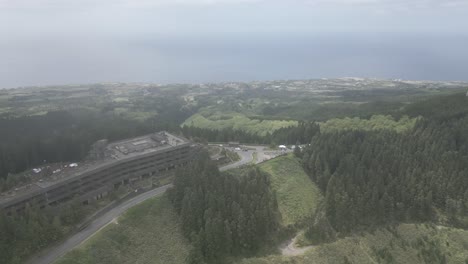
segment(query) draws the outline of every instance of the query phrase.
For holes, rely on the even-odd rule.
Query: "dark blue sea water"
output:
[[[368,34],[336,33],[332,34],[289,34],[273,35],[235,34],[196,36],[170,36],[152,35],[112,36],[53,35],[30,37],[0,38],[0,88],[36,85],[111,82],[199,83],[204,82],[318,78],[327,77],[364,77],[436,80],[468,80],[468,35],[392,34]]]

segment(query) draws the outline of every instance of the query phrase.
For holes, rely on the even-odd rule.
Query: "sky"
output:
[[[88,34],[92,33],[101,34],[157,33],[164,34],[205,34],[224,33],[317,32],[329,31],[338,32],[380,32],[384,31],[417,33],[421,32],[466,33],[468,25],[468,0],[290,0],[114,0],[0,0],[0,31],[3,36],[14,35],[22,36],[34,34],[71,33]]]
[[[340,35],[353,36],[374,36],[378,38],[387,34],[434,39],[447,39],[450,45],[457,45],[464,42],[468,32],[468,0],[279,0],[0,0],[0,59],[0,87],[54,83],[69,83],[101,81],[115,79],[119,81],[159,81],[163,78],[148,78],[135,75],[126,79],[110,72],[103,78],[92,76],[75,67],[69,66],[75,73],[60,71],[60,67],[41,67],[41,61],[52,65],[50,57],[56,62],[65,63],[66,58],[81,57],[97,57],[95,61],[87,60],[91,63],[98,64],[101,55],[108,65],[116,61],[108,50],[119,49],[150,38],[167,40],[171,39],[170,43],[184,42],[186,39],[211,42],[237,36],[245,41],[263,36],[274,36],[286,39],[301,36]],[[310,77],[329,77],[318,73]],[[166,78],[166,81],[177,81],[177,78]],[[62,77],[52,75],[54,70]],[[462,79],[461,75],[448,77]],[[45,76],[40,78],[31,73]],[[200,80],[210,80],[208,76]],[[190,81],[190,77],[181,79]]]

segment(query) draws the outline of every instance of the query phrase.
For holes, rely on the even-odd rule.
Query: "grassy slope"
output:
[[[253,134],[266,135],[268,131],[271,133],[281,128],[286,127],[293,126],[297,126],[298,122],[297,121],[275,120],[263,120],[251,119],[246,116],[242,114],[236,113],[223,113],[217,112],[206,117],[201,114],[194,114],[183,123],[182,126],[192,126],[202,128],[216,129],[218,130],[230,128],[237,130],[242,130]]]
[[[447,228],[437,228],[433,226],[418,224],[402,224],[391,230],[383,228],[373,232],[366,232],[342,239],[332,243],[315,246],[304,255],[291,257],[272,255],[264,257],[245,259],[236,264],[288,264],[343,263],[346,256],[351,263],[413,263],[417,264],[430,263],[422,257],[427,251],[434,252],[437,247],[445,256],[448,263],[457,263],[464,264],[468,259],[468,231],[459,229]],[[277,191],[278,201],[284,224],[291,224],[299,222],[311,212],[321,197],[319,190],[309,179],[295,158],[291,156],[285,156],[260,164],[261,168],[272,175],[272,186]],[[383,258],[393,259],[393,262],[388,262]],[[431,259],[435,261],[433,255]]]
[[[111,224],[98,233],[78,248],[67,254],[56,263],[59,264],[85,264],[98,263],[102,264],[129,263],[175,264],[184,263],[190,247],[180,231],[180,227],[177,216],[166,196],[162,196],[147,201],[138,206],[132,208],[118,219],[118,224]]]
[[[272,186],[277,193],[279,208],[283,218],[283,225],[289,225],[299,223],[313,213],[318,203],[322,196],[316,185],[312,182],[308,176],[303,170],[298,160],[291,155],[287,156],[283,156],[261,164],[260,168],[270,174]]]
[[[111,224],[97,234],[78,248],[69,253],[59,260],[56,264],[127,263],[183,263],[190,247],[188,243],[181,234],[177,216],[166,197],[162,196],[147,201],[131,209],[118,219],[118,224]],[[261,164],[261,169],[271,174],[272,187],[277,191],[279,205],[283,218],[283,224],[288,225],[298,223],[312,213],[321,194],[302,169],[298,161],[292,156],[284,156]]]
[[[468,231],[450,228],[439,228],[431,225],[415,224],[402,224],[393,229],[383,228],[373,232],[366,232],[345,238],[329,244],[324,244],[316,246],[301,256],[288,257],[277,255],[240,260],[237,264],[287,264],[344,263],[345,256],[352,263],[409,263],[413,264],[438,263],[434,256],[430,256],[433,262],[429,262],[422,256],[439,250],[444,255],[448,263],[457,263],[464,264],[468,259]],[[153,199],[131,209],[122,217],[118,219],[118,224],[111,224],[78,248],[59,260],[57,264],[126,263],[184,263],[190,247],[187,241],[182,236],[176,215],[166,197],[162,196]],[[293,156],[285,156],[261,164],[261,169],[270,173],[273,187],[277,192],[280,209],[283,215],[284,224],[290,224],[297,223],[309,215],[321,197],[320,193],[302,170],[298,161]],[[387,262],[383,259],[392,259],[393,262]]]
[[[329,244],[322,244],[311,249],[302,256],[287,257],[278,255],[259,258],[244,259],[236,264],[287,264],[291,263],[300,264],[330,263],[335,264],[345,263],[345,256],[350,263],[368,264],[375,263],[404,263],[413,264],[436,263],[442,263],[435,255],[444,255],[447,263],[457,263],[462,264],[467,263],[468,259],[468,231],[459,229],[447,228],[443,228],[439,229],[434,226],[419,224],[402,224],[391,231],[385,228],[383,228],[371,233],[367,232],[363,234],[345,238]],[[435,253],[440,250],[440,254]]]

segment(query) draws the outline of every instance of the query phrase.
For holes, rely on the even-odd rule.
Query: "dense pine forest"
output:
[[[61,208],[59,213],[48,210],[44,211],[33,207],[27,207],[24,214],[19,215],[7,216],[0,212],[0,258],[3,263],[18,264],[23,263],[25,258],[34,253],[61,239],[78,223],[83,220],[84,216],[83,208],[80,203],[73,202]]]
[[[335,119],[331,122],[298,121],[298,126],[284,127],[262,136],[231,128],[218,130],[179,125],[192,114],[176,102],[168,102],[166,111],[147,119],[143,122],[124,118],[106,111],[98,112],[81,109],[62,111],[52,111],[44,115],[0,119],[0,136],[4,139],[0,144],[0,192],[26,180],[15,173],[46,163],[80,160],[84,159],[92,143],[101,138],[113,140],[140,135],[159,130],[168,130],[202,143],[237,141],[244,143],[272,145],[303,145],[294,151],[311,180],[319,187],[325,198],[310,220],[306,236],[315,243],[328,242],[340,235],[406,222],[411,223],[429,222],[466,229],[468,224],[468,98],[464,93],[440,96],[402,105],[392,111],[359,118]],[[169,198],[180,219],[183,234],[192,245],[188,260],[191,263],[219,263],[231,257],[252,255],[275,237],[281,229],[281,217],[275,195],[270,187],[270,176],[254,166],[237,173],[221,173],[204,153],[190,165],[177,171]],[[0,258],[8,263],[20,263],[28,256],[66,236],[82,218],[84,214],[78,205],[70,204],[65,206],[60,214],[29,207],[24,214],[7,217],[0,212]]]
[[[460,94],[420,102],[407,108],[407,114],[414,116],[422,116],[413,129],[404,133],[398,133],[386,130],[376,131],[344,131],[332,133],[319,133],[311,139],[311,144],[301,153],[296,153],[302,157],[304,167],[326,196],[325,202],[317,216],[325,216],[325,219],[316,220],[314,225],[321,224],[319,229],[316,225],[310,229],[318,232],[321,227],[328,232],[327,223],[336,231],[346,232],[365,227],[404,221],[443,221],[459,227],[467,227],[465,217],[468,212],[468,98]]]
[[[209,159],[208,155],[201,155],[193,164],[177,172],[174,182],[174,187],[169,194],[173,204],[180,216],[184,234],[192,243],[194,247],[189,257],[189,263],[220,263],[223,257],[254,252],[267,241],[272,234],[277,230],[280,217],[275,194],[270,189],[269,177],[257,168],[246,170],[242,175],[236,176],[226,173],[220,173],[214,162]]]
[[[168,96],[161,99],[141,103],[141,107],[145,107],[159,110],[160,114],[152,117],[143,122],[126,118],[115,114],[113,110],[116,106],[110,104],[102,107],[101,111],[92,111],[82,108],[52,111],[44,115],[15,117],[0,116],[0,175],[0,191],[7,190],[20,181],[25,180],[13,175],[27,169],[47,163],[79,161],[85,158],[92,144],[98,140],[106,138],[112,141],[132,137],[163,130],[179,132],[179,124],[188,117],[191,113],[182,108],[180,101],[172,97]]]
[[[318,123],[302,121],[297,126],[287,127],[276,130],[272,133],[268,133],[264,136],[250,133],[241,130],[231,129],[233,128],[217,130],[185,126],[182,127],[182,133],[187,137],[209,142],[223,142],[236,141],[244,143],[257,144],[269,144],[273,145],[284,144],[302,144],[309,143],[311,138],[320,130]]]

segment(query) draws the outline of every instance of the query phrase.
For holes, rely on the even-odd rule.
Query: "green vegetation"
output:
[[[200,141],[204,142],[208,141],[215,142],[221,142],[238,141],[245,143],[263,144],[273,146],[280,144],[298,144],[296,143],[304,144],[309,143],[311,138],[317,133],[319,132],[320,128],[318,124],[314,122],[299,122],[298,126],[276,129],[272,134],[268,133],[264,136],[248,133],[241,130],[234,130],[230,128],[229,129],[217,130],[206,128],[199,128],[186,126],[182,127],[182,133],[187,137],[192,138],[196,141]]]
[[[389,115],[385,116],[381,115],[374,115],[369,119],[361,119],[357,117],[351,118],[345,117],[347,118],[340,119],[334,118],[320,124],[320,128],[322,133],[327,133],[340,131],[345,130],[363,130],[367,131],[376,130],[393,130],[400,133],[412,130],[419,118],[410,118],[406,116],[401,117],[397,122],[393,117]]]
[[[56,264],[94,264],[98,263],[105,264],[143,263],[166,264],[180,264],[185,262],[191,248],[187,240],[183,237],[177,215],[166,196],[154,198],[132,208],[127,212],[87,241],[78,248],[72,251],[56,262]]]
[[[322,195],[317,187],[310,179],[301,166],[300,162],[296,158],[291,155],[276,158],[272,160],[263,163],[259,165],[260,169],[266,172],[270,175],[272,189],[276,192],[279,210],[282,216],[282,224],[286,226],[300,224],[312,216],[318,204],[322,199]]]
[[[257,152],[253,152],[255,153],[252,153],[252,159],[251,164],[256,164],[258,160],[258,156]]]
[[[275,255],[264,257],[244,259],[235,264],[316,264],[320,263],[337,264],[353,263],[366,264],[384,263],[405,264],[424,264],[457,263],[464,264],[468,258],[468,231],[459,229],[438,227],[433,225],[419,224],[402,224],[395,227],[382,228],[369,232],[365,232],[340,239],[332,243],[324,244],[313,247],[301,256],[288,257]]]
[[[223,150],[223,151],[228,159],[230,160],[230,163],[235,162],[240,160],[241,158],[237,152],[229,150]]]
[[[206,112],[204,113],[198,113],[192,116],[185,121],[181,126],[191,126],[199,128],[207,128],[215,130],[231,129],[236,130],[240,130],[252,134],[264,136],[268,133],[271,133],[281,128],[295,126],[299,125],[297,121],[278,120],[267,120],[251,119],[244,115],[237,113]]]
[[[15,174],[33,167],[44,165],[44,160],[48,163],[78,161],[84,159],[91,145],[97,140],[105,138],[111,141],[150,133],[161,130],[178,131],[180,123],[187,118],[190,114],[181,109],[181,102],[176,98],[168,98],[164,100],[157,98],[153,99],[149,98],[138,106],[143,108],[148,107],[159,113],[158,115],[135,111],[121,115],[114,112],[116,107],[108,104],[98,111],[83,108],[63,111],[52,111],[43,115],[0,118],[0,165],[0,191],[12,187],[12,183],[18,180],[6,178],[10,174]]]
[[[148,120],[157,115],[157,113],[155,112],[148,112],[131,110],[127,108],[123,108],[119,107],[120,108],[114,108],[113,111],[114,115],[118,116],[124,119],[129,120],[144,121]]]
[[[180,216],[183,234],[195,245],[188,259],[189,263],[223,263],[225,258],[229,257],[255,253],[268,242],[278,229],[279,213],[276,198],[270,188],[269,177],[257,169],[253,168],[247,170],[239,176],[227,173],[221,174],[215,164],[209,158],[207,154],[201,153],[198,159],[189,166],[178,171],[174,181],[174,188],[170,190],[169,196],[176,210]]]
[[[444,107],[435,112],[431,106],[423,102],[422,105],[427,107],[425,112],[423,107],[418,107],[419,111],[425,118],[419,121],[410,133],[397,133],[393,131],[341,131],[334,133],[322,133],[315,136],[303,154],[303,163],[306,170],[325,194],[325,204],[321,209],[324,214],[318,214],[320,218],[311,223],[311,231],[307,233],[316,237],[317,232],[324,231],[317,237],[329,237],[336,231],[343,233],[378,225],[404,221],[442,221],[455,226],[466,227],[465,218],[468,214],[468,184],[466,180],[468,149],[468,100],[464,95],[445,97],[441,99],[447,102]],[[440,217],[442,213],[447,217]]]
[[[313,181],[309,180],[293,156],[283,157],[261,165],[261,171],[243,172],[239,175],[222,177],[268,193],[266,185],[276,192],[284,227],[302,227],[313,214],[308,234],[328,238],[351,234],[358,229],[366,231],[369,225],[379,226],[407,221],[427,221],[462,227],[468,226],[467,160],[468,143],[466,84],[372,80],[335,79],[327,80],[282,81],[193,85],[162,85],[106,84],[54,87],[41,87],[1,90],[0,98],[0,190],[5,191],[31,180],[21,172],[46,163],[77,161],[84,159],[91,144],[102,138],[113,140],[141,135],[159,130],[168,130],[200,141],[260,143],[268,145],[312,143],[312,147],[296,155],[302,158],[302,165]],[[0,252],[3,261],[13,263],[58,239],[70,229],[71,219],[80,217],[81,212],[67,209],[65,216],[55,217],[38,213],[32,208],[25,216],[0,220]],[[97,246],[79,249],[69,261],[93,262],[92,248],[97,248],[99,254],[117,263],[127,261],[136,249],[143,262],[156,261],[160,255],[139,240],[125,250],[125,239],[119,232],[131,232],[120,225],[112,225],[105,229],[111,239],[94,242],[101,234],[87,242]],[[358,262],[359,258],[344,258],[342,253],[332,256],[333,250],[345,253],[347,249],[331,247],[342,243],[357,252],[362,244],[354,245],[351,239],[340,240],[326,245],[320,245],[313,257],[322,262],[329,259],[338,263]],[[204,226],[186,235],[198,250],[192,250],[191,259],[199,254],[211,261],[216,257]],[[261,215],[249,222],[241,233],[248,237],[248,243],[236,242],[239,250],[228,249],[220,243],[221,255],[238,254],[259,248],[265,241],[253,241],[247,231],[252,230],[252,223],[258,220],[268,222]],[[206,219],[197,214],[197,221],[215,226],[228,218],[231,223],[243,219],[226,216],[230,210],[220,210],[216,199],[205,197],[211,203],[201,210],[213,208]],[[444,244],[421,238],[419,253],[443,263]],[[364,251],[378,262],[389,262],[399,256],[390,257],[387,249],[381,247]],[[186,257],[190,247],[183,239],[173,243],[184,246],[171,245]],[[241,182],[238,178],[259,179],[259,184]],[[158,210],[170,210],[165,197]],[[244,192],[233,187],[236,193],[252,198],[249,191]],[[219,239],[218,232],[208,229],[209,236]],[[221,200],[231,196],[208,192]],[[149,220],[144,220],[139,228],[146,230]],[[272,185],[263,180],[267,172]],[[306,258],[289,258],[289,261],[300,261]],[[243,211],[256,211],[246,205]],[[215,179],[217,189],[224,189]],[[139,235],[148,238],[151,232]],[[464,93],[452,94],[464,88]],[[107,254],[104,247],[113,248]],[[121,253],[125,259],[116,259]],[[191,217],[181,217],[186,222]],[[139,247],[149,252],[139,252]],[[326,194],[321,200],[320,193]]]
[[[86,206],[82,206],[81,202],[75,200],[64,206],[58,213],[50,208],[42,210],[35,207],[27,207],[24,213],[20,215],[7,216],[0,209],[0,257],[2,263],[17,264],[22,263],[32,254],[46,247],[50,244],[58,241],[75,231],[76,226],[88,216],[110,202],[107,198],[99,201],[95,201]],[[108,196],[118,196],[117,192]]]

